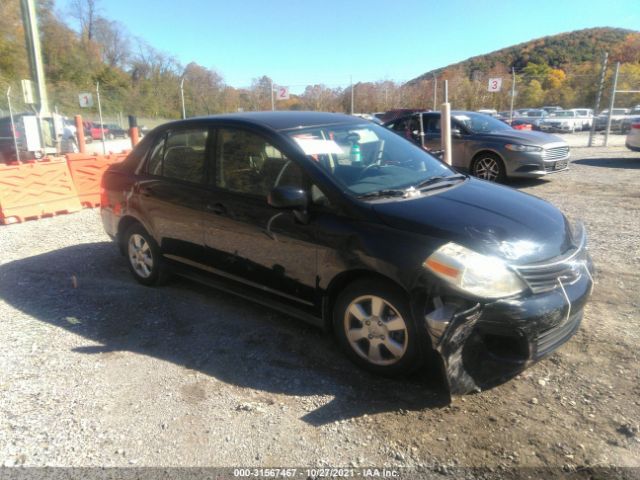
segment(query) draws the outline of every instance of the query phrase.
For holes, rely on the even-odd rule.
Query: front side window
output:
[[[279,150],[268,142],[265,138],[255,133],[243,130],[230,128],[223,128],[218,131],[216,155],[216,165],[215,186],[240,193],[266,197],[275,186],[292,186],[304,189],[304,179],[303,172],[299,165],[288,158]]]
[[[205,174],[206,150],[209,129],[203,128],[192,129],[171,131],[164,135],[153,147],[150,153],[147,165],[147,174],[194,183],[203,183]]]
[[[440,124],[440,116],[423,116],[424,122],[424,128],[426,133],[439,134],[441,133]]]

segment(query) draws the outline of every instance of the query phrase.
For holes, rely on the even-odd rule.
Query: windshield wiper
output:
[[[429,178],[418,184],[413,187],[416,189],[423,189],[432,185],[444,182],[460,180],[467,179],[466,175],[460,174],[456,174],[452,175],[446,175],[448,176],[442,175],[438,176]]]
[[[392,189],[384,189],[380,190],[362,194],[357,196],[357,198],[362,199],[370,198],[393,197],[405,196],[407,192],[406,190]]]

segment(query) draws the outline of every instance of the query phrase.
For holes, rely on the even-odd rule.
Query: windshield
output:
[[[541,117],[545,115],[546,113],[545,111],[541,110],[530,110],[525,114],[529,117]]]
[[[311,161],[319,163],[337,183],[350,193],[357,196],[388,190],[403,190],[418,186],[431,178],[455,176],[456,172],[417,146],[384,127],[367,122],[363,124],[337,125],[297,129],[287,133],[298,145]]]
[[[452,114],[452,117],[464,126],[468,130],[473,133],[487,133],[508,130],[513,130],[510,126],[499,120],[484,114],[470,112],[462,114]]]

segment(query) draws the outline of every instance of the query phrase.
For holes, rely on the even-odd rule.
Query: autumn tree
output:
[[[192,62],[187,65],[182,76],[186,82],[184,84],[186,109],[189,116],[219,113],[223,111],[223,103],[222,98],[225,88],[222,76],[215,72]]]

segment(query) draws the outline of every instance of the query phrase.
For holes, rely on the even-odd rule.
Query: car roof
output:
[[[361,124],[364,122],[371,123],[361,118],[355,117],[343,114],[323,112],[303,111],[260,111],[258,112],[247,112],[196,117],[168,123],[164,126],[170,126],[187,125],[191,123],[200,123],[207,120],[223,123],[227,121],[235,123],[243,123],[261,126],[277,131],[311,127],[316,126],[342,124]]]

